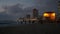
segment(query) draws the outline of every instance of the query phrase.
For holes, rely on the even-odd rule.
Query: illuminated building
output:
[[[50,20],[55,20],[56,16],[56,13],[54,12],[44,12],[43,17]]]
[[[33,18],[37,18],[38,16],[38,10],[37,9],[33,9]]]

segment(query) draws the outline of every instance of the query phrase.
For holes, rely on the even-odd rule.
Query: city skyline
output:
[[[57,4],[56,0],[0,0],[0,20],[11,19],[13,20],[19,17],[22,17],[26,15],[27,14],[31,14],[32,16],[32,12],[33,8],[37,8],[39,12],[39,14],[41,14],[45,11],[52,11],[53,10],[57,12]]]

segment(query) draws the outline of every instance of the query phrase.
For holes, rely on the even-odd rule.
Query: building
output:
[[[38,10],[37,9],[33,9],[33,18],[37,18],[38,16]]]
[[[60,1],[58,1],[58,17],[60,17]]]
[[[30,18],[31,17],[28,13],[28,15],[26,15],[26,18]]]
[[[56,13],[54,12],[44,12],[43,14],[43,18],[47,20],[55,20],[56,18]]]

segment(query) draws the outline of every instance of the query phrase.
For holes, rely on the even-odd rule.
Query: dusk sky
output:
[[[39,10],[39,14],[41,14],[45,11],[49,11],[54,10],[56,13],[57,11],[57,2],[55,2],[59,0],[0,0],[0,20],[6,20],[6,19],[10,20],[14,20],[18,18],[18,17],[22,17],[26,15],[27,14],[31,14],[32,16],[32,10],[33,8],[37,8]]]

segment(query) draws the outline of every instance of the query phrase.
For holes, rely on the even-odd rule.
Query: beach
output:
[[[60,33],[60,26],[59,28],[60,24],[56,25],[57,24],[22,24],[20,25],[12,26],[0,27],[0,34],[56,34]]]

